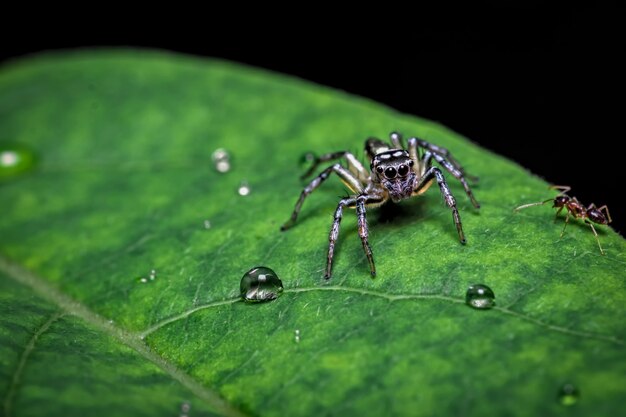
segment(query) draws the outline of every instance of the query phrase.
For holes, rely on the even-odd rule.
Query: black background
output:
[[[4,60],[43,50],[98,46],[143,46],[222,58],[285,73],[367,97],[404,112],[439,121],[488,149],[514,160],[550,183],[572,185],[571,193],[584,203],[608,204],[614,221],[612,226],[622,233],[626,230],[622,206],[624,129],[618,121],[624,110],[625,39],[623,15],[613,6],[562,6],[547,8],[537,1],[505,6],[489,2],[469,8],[457,8],[371,11],[376,17],[365,19],[349,13],[337,17],[333,9],[313,10],[305,4],[297,14],[282,8],[271,18],[254,16],[257,11],[241,6],[248,18],[241,17],[241,11],[223,12],[190,10],[161,19],[142,15],[123,18],[122,12],[99,22],[78,19],[31,27],[32,38],[15,36],[15,31],[2,29],[4,44],[0,58]]]

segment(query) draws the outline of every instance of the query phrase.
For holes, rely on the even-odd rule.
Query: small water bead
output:
[[[247,181],[242,181],[238,189],[238,194],[242,196],[247,196],[250,194],[251,190],[249,184],[248,185]]]
[[[181,415],[180,413],[179,417],[187,417],[189,416],[188,412],[189,413],[191,407],[189,403],[187,402],[183,402],[181,405]]]
[[[300,157],[299,161],[300,165],[305,166],[310,166],[316,159],[316,155],[312,152],[306,152]]]
[[[269,268],[260,266],[251,269],[243,275],[240,284],[240,292],[243,299],[248,302],[261,302],[274,300],[283,292],[283,285],[281,281],[273,270]]]
[[[214,166],[217,171],[221,173],[225,173],[229,171],[231,167],[230,162],[230,155],[224,148],[220,148],[215,150],[212,154],[212,159]]]
[[[149,278],[150,281],[154,281],[156,277],[156,270],[152,269],[150,273]]]
[[[580,397],[579,390],[572,384],[567,383],[563,385],[560,389],[558,395],[558,399],[561,404],[565,406],[571,406],[577,403]]]
[[[295,331],[295,336],[294,338],[296,343],[299,343],[300,341],[300,331],[301,330],[297,329]]]
[[[477,309],[489,309],[495,306],[495,295],[493,291],[487,286],[483,284],[474,284],[469,287],[466,293],[466,303],[470,306]]]
[[[0,144],[0,179],[13,176],[29,170],[33,168],[35,163],[35,157],[33,152],[22,146],[7,144]]]
[[[204,220],[204,227],[205,229],[209,229],[211,228],[211,224],[210,220],[206,219],[208,220]]]

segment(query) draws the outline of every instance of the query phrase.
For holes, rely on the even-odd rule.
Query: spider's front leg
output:
[[[444,168],[458,180],[460,181],[467,195],[475,208],[480,208],[480,204],[476,200],[466,179],[468,177],[477,182],[478,178],[467,175],[459,163],[455,160],[447,149],[434,145],[420,139],[414,138],[410,138],[408,142],[409,146],[409,153],[412,159],[419,162],[424,168],[430,165],[430,160],[433,159]],[[418,147],[425,149],[423,157],[420,161],[418,158]]]
[[[329,177],[331,173],[335,172],[341,179],[353,192],[358,193],[362,192],[363,183],[358,178],[345,168],[339,164],[334,164],[323,171],[308,184],[303,190],[288,221],[281,226],[282,231],[286,230],[294,225],[303,203],[306,197],[316,189]]]
[[[443,174],[439,168],[435,167],[430,167],[419,180],[414,187],[414,194],[420,194],[421,189],[428,186],[433,179],[436,179],[440,189],[440,191],[448,207],[452,210],[453,218],[458,234],[461,243],[465,245],[466,241],[463,231],[460,216],[457,208],[455,199],[450,190]]]
[[[334,214],[334,218],[329,235],[329,246],[327,260],[326,271],[324,277],[330,280],[331,274],[336,242],[339,236],[340,224],[342,217],[344,207],[356,208],[358,232],[361,239],[363,248],[369,263],[371,274],[373,278],[376,274],[372,251],[368,241],[368,228],[366,218],[366,204],[373,204],[380,203],[382,200],[369,197],[366,195],[358,195],[360,196],[341,199]]]

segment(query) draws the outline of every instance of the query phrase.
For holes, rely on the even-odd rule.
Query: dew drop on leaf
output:
[[[34,167],[35,163],[35,157],[33,152],[23,146],[6,144],[0,144],[0,179],[11,177],[28,171]]]
[[[572,384],[567,383],[563,385],[560,389],[558,395],[558,399],[561,404],[565,406],[571,406],[577,403],[579,399],[580,395],[579,390]]]
[[[206,229],[210,229],[211,227],[211,221],[207,219],[208,220],[204,220],[204,228]]]
[[[251,190],[249,184],[246,182],[248,181],[242,181],[239,186],[238,190],[238,194],[242,196],[247,196],[250,194]]]
[[[218,172],[223,173],[229,172],[231,167],[230,162],[230,155],[224,148],[220,148],[215,150],[212,154],[212,160],[215,168]]]
[[[241,297],[248,302],[261,302],[274,300],[283,292],[283,283],[272,269],[262,266],[258,266],[250,270],[243,275],[240,284]]]
[[[470,306],[477,309],[489,309],[495,306],[495,295],[491,288],[485,285],[481,284],[474,284],[469,287],[466,293],[466,303]]]
[[[312,152],[306,152],[299,158],[299,162],[301,166],[306,166],[310,165],[314,162],[316,157],[314,153]]]
[[[301,330],[297,329],[296,328],[295,333],[294,339],[296,343],[299,343],[300,341],[300,331]]]

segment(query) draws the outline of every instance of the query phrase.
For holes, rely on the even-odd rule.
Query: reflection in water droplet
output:
[[[558,398],[561,404],[567,406],[571,406],[577,403],[580,397],[579,390],[572,384],[567,383],[563,385],[560,389],[558,394]]]
[[[262,266],[258,266],[250,270],[243,275],[240,284],[240,290],[241,296],[245,301],[252,302],[260,302],[274,300],[283,292],[283,283],[272,269]]]
[[[210,220],[206,219],[208,220],[204,220],[204,227],[205,229],[209,229],[211,228],[211,224]]]
[[[251,190],[249,184],[248,185],[247,181],[242,181],[238,189],[238,194],[242,196],[247,196],[250,194]]]
[[[301,330],[297,329],[295,331],[295,342],[298,343],[300,342],[300,331]]]
[[[156,270],[152,269],[149,276],[150,281],[151,281],[155,280],[156,276]]]
[[[477,309],[489,309],[495,306],[495,295],[493,291],[488,286],[481,284],[476,284],[470,286],[467,291],[466,296],[466,303],[470,306]]]
[[[22,146],[7,144],[0,144],[0,179],[13,176],[29,170],[33,168],[35,163],[35,157],[33,152]]]
[[[213,152],[212,156],[212,160],[214,164],[216,170],[221,173],[225,173],[229,171],[231,167],[230,162],[230,155],[225,149],[219,148]]]

